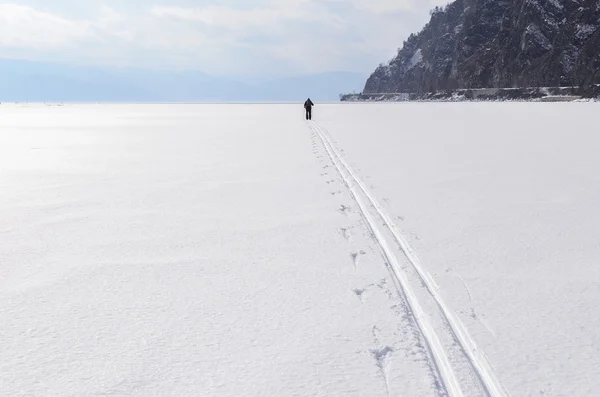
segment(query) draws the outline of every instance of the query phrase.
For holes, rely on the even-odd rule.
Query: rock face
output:
[[[363,93],[380,93],[401,92],[422,93],[443,90],[500,87],[542,87],[579,86],[587,88],[596,83],[600,83],[600,0],[457,0],[443,8],[436,8],[432,13],[431,20],[420,33],[410,36],[393,60],[388,65],[380,65],[367,82]]]

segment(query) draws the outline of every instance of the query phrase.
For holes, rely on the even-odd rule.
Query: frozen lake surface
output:
[[[600,396],[600,173],[597,103],[409,103],[316,105],[312,122],[304,121],[302,105],[0,105],[0,395],[275,396]]]

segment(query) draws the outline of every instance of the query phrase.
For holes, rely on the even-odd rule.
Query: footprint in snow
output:
[[[348,233],[349,228],[340,228],[340,233],[348,242],[350,238],[349,231]]]
[[[380,349],[375,349],[371,350],[371,352],[376,360],[378,366],[382,369],[384,369],[387,359],[391,356],[393,352],[393,348],[389,346],[385,346],[384,348]]]
[[[362,305],[364,303],[363,300],[363,294],[367,291],[364,289],[354,289],[353,292],[359,299]]]
[[[350,207],[344,206],[346,205],[341,205],[340,209],[337,211],[339,211],[343,214],[347,216],[347,212],[351,211],[350,210]]]

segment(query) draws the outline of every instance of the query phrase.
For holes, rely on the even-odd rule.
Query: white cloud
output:
[[[0,47],[14,47],[40,49],[56,48],[74,44],[78,42],[88,41],[96,39],[93,28],[90,23],[83,21],[72,21],[52,14],[39,11],[30,7],[16,4],[6,3],[0,5]]]
[[[378,14],[385,14],[396,13],[406,11],[411,11],[415,9],[413,1],[409,0],[372,0],[368,1],[360,0],[353,0],[354,6],[359,9],[368,12]]]
[[[284,0],[171,0],[167,3],[146,5],[140,0],[105,0],[99,5],[83,7],[71,0],[55,0],[48,2],[37,0],[13,0],[13,3],[0,3],[0,50],[5,57],[14,54],[34,59],[51,57],[55,60],[79,60],[97,63],[121,64],[167,68],[177,67],[201,69],[211,73],[248,74],[313,72],[336,69],[367,71],[390,56],[408,35],[422,26],[432,5],[443,0],[429,0],[430,4],[413,0]]]
[[[310,22],[320,23],[331,26],[339,27],[343,25],[343,20],[339,17],[330,13],[323,9],[318,9],[315,4],[304,2],[302,8],[298,5],[274,5],[242,9],[229,6],[185,7],[177,6],[155,6],[150,9],[151,14],[160,17],[168,17],[199,22],[209,26],[226,28],[233,30],[242,30],[251,29],[268,30],[280,27],[289,21]]]

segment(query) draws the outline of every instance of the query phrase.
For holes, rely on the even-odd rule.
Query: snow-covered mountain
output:
[[[430,21],[420,33],[411,35],[404,43],[396,57],[387,64],[379,66],[366,83],[364,93],[403,92],[430,92],[439,90],[463,88],[555,86],[589,86],[593,83],[600,83],[600,0],[457,0],[443,8],[437,8],[432,12]]]

